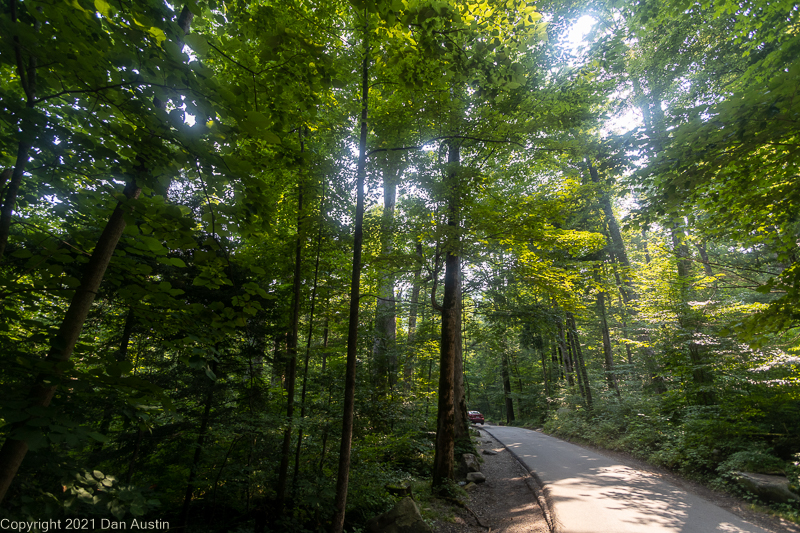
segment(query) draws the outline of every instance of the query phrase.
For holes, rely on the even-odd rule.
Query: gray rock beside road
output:
[[[433,533],[433,529],[425,523],[415,502],[409,497],[405,497],[397,503],[393,509],[370,520],[367,524],[367,531],[370,533]]]
[[[477,458],[474,454],[464,453],[466,454],[462,454],[462,460],[467,472],[480,472],[480,464]]]
[[[751,473],[747,472],[732,472],[736,480],[739,485],[746,490],[755,494],[765,500],[781,503],[788,503],[792,501],[800,501],[800,495],[796,494],[789,489],[789,480],[781,476]]]
[[[471,472],[467,474],[466,478],[468,482],[481,483],[486,481],[486,479],[483,473],[479,472]]]

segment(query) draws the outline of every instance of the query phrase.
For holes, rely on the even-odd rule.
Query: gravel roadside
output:
[[[548,525],[534,493],[528,485],[529,476],[504,446],[482,430],[478,440],[479,452],[483,462],[480,469],[486,477],[486,482],[479,484],[470,491],[468,507],[474,514],[470,510],[454,507],[455,517],[453,522],[437,521],[436,526],[436,533],[549,533]],[[497,454],[483,454],[483,450]]]

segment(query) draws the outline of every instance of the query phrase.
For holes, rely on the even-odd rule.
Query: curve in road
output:
[[[513,427],[492,426],[485,429],[514,453],[528,469],[536,474],[547,490],[558,533],[771,533],[764,529],[746,522],[737,516],[650,473],[634,469],[609,458],[542,433]]]

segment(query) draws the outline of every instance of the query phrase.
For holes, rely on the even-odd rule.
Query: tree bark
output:
[[[572,335],[573,349],[576,356],[577,371],[580,373],[584,386],[584,392],[587,404],[587,408],[592,411],[593,407],[593,400],[590,383],[577,331],[575,319],[572,313],[567,313],[568,327]]]
[[[207,392],[204,409],[198,434],[195,445],[195,449],[185,492],[184,500],[178,521],[183,531],[187,531],[187,525],[189,513],[189,508],[191,503],[196,478],[203,447],[208,429],[215,385],[216,381],[212,381]],[[218,361],[214,360],[211,365],[212,372],[216,373]]]
[[[278,508],[278,516],[282,515],[284,509],[288,476],[292,430],[294,422],[294,411],[296,376],[298,339],[299,335],[300,300],[302,278],[302,252],[305,235],[305,218],[303,210],[304,180],[301,174],[298,185],[298,200],[297,233],[295,245],[295,260],[293,282],[293,292],[290,331],[287,341],[287,347],[288,355],[286,385],[287,397],[286,424],[282,447],[277,488]],[[301,129],[300,153],[304,153],[304,146]]]
[[[563,372],[567,378],[568,384],[571,388],[575,385],[572,372],[573,372],[572,365],[566,343],[563,319],[560,318],[556,321],[558,332],[557,340],[559,353],[563,368]]]
[[[124,215],[127,208],[124,202],[119,202],[111,215],[84,270],[80,286],[76,290],[60,327],[51,344],[51,348],[45,359],[51,370],[38,376],[34,385],[29,394],[29,407],[48,407],[58,387],[57,382],[61,373],[58,364],[69,361],[113,253],[126,225]],[[26,425],[27,419],[14,425],[13,430],[0,451],[0,502],[4,497],[11,483],[28,450],[28,443],[14,437],[14,432]],[[130,181],[126,187],[124,192],[126,199],[137,199],[141,191],[134,181]]]
[[[600,326],[602,338],[606,376],[609,388],[613,390],[618,396],[620,395],[614,371],[614,367],[613,354],[606,314],[605,295],[604,291],[599,291],[597,295],[597,301],[598,313],[600,317]]]
[[[314,318],[318,281],[322,235],[322,226],[320,222],[320,226],[317,238],[314,278],[311,296],[311,302],[309,314],[309,321],[306,345],[301,397],[301,412],[300,417],[301,421],[305,419],[306,413],[306,400],[308,371],[313,331]],[[303,435],[303,429],[301,425],[298,431],[298,436],[295,455],[292,490],[293,494],[296,492]],[[324,193],[321,208],[321,212],[324,205]]]
[[[392,267],[383,267],[378,280],[373,351],[373,357],[376,363],[377,379],[379,389],[392,390],[396,379],[397,366],[395,346],[396,330],[395,277]],[[381,256],[386,259],[391,255],[393,248],[394,219],[396,200],[396,189],[400,174],[399,153],[389,152],[386,158],[386,164],[383,175],[384,206],[381,221]]]
[[[470,442],[469,429],[470,424],[467,412],[464,376],[463,343],[462,332],[462,308],[461,281],[459,278],[458,297],[458,310],[459,318],[457,322],[456,341],[454,364],[454,437],[456,442],[464,443],[468,446]]]
[[[455,140],[448,145],[448,167],[446,181],[446,189],[448,197],[448,212],[443,303],[441,309],[440,376],[439,380],[437,414],[437,431],[432,485],[436,491],[441,490],[449,480],[454,480],[455,405],[454,396],[454,375],[457,344],[460,334],[460,323],[461,315],[459,306],[460,288],[460,262],[459,258],[460,240],[458,233],[460,210],[459,178],[460,148]]]
[[[361,262],[363,237],[364,187],[366,168],[366,158],[369,76],[369,51],[367,13],[365,8],[364,13],[364,56],[362,66],[362,86],[359,155],[357,166],[357,201],[355,217],[353,255],[353,263],[351,284],[346,365],[344,407],[342,418],[342,432],[335,498],[335,513],[331,530],[332,533],[341,533],[344,525],[351,455],[356,377],[356,364],[358,333]]]
[[[135,312],[132,306],[127,312],[119,347],[115,355],[116,362],[124,362],[127,358],[127,353],[135,322]],[[104,410],[103,418],[100,427],[100,434],[107,435],[112,420],[113,412],[113,402],[117,395],[113,393],[107,406]],[[103,447],[103,442],[99,442],[95,447],[94,454],[99,453]]]
[[[503,350],[501,357],[501,369],[503,384],[505,409],[506,413],[506,420],[509,425],[514,422],[515,418],[510,380],[510,376],[508,360],[506,350]]]
[[[29,119],[22,118],[21,137],[18,143],[16,161],[7,186],[0,211],[0,264],[2,263],[9,236],[11,221],[25,167],[29,159],[28,155],[32,145],[32,140],[36,137]],[[34,109],[37,91],[37,58],[34,54],[29,56],[27,66],[23,54],[23,48],[18,35],[14,35],[12,42],[15,54],[17,72],[26,98],[26,108]],[[12,26],[18,24],[17,15],[17,0],[10,0],[9,5]],[[41,23],[37,20],[33,29],[38,32]]]
[[[709,277],[713,276],[713,271],[710,264],[710,260],[707,251],[706,242],[696,243],[696,247],[700,255],[704,270],[705,276]]]

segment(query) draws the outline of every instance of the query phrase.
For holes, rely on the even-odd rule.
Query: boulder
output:
[[[464,491],[465,489],[468,493],[469,492],[477,488],[477,486],[475,483],[471,482],[464,486]]]
[[[486,479],[483,473],[479,472],[471,472],[467,474],[466,478],[468,482],[481,483],[486,481]]]
[[[789,490],[789,480],[781,476],[751,473],[747,472],[731,472],[739,485],[746,490],[755,494],[764,500],[782,503],[788,503],[792,501],[800,501],[800,496]]]
[[[492,450],[488,450],[484,449],[483,451],[482,449],[482,454],[487,455],[497,455],[497,452],[496,452]]]
[[[415,502],[409,497],[405,497],[398,502],[393,509],[368,521],[366,527],[367,532],[372,533],[433,533],[433,529],[425,523]]]
[[[480,472],[480,464],[478,458],[473,454],[466,453],[462,455],[462,461],[467,472]]]

